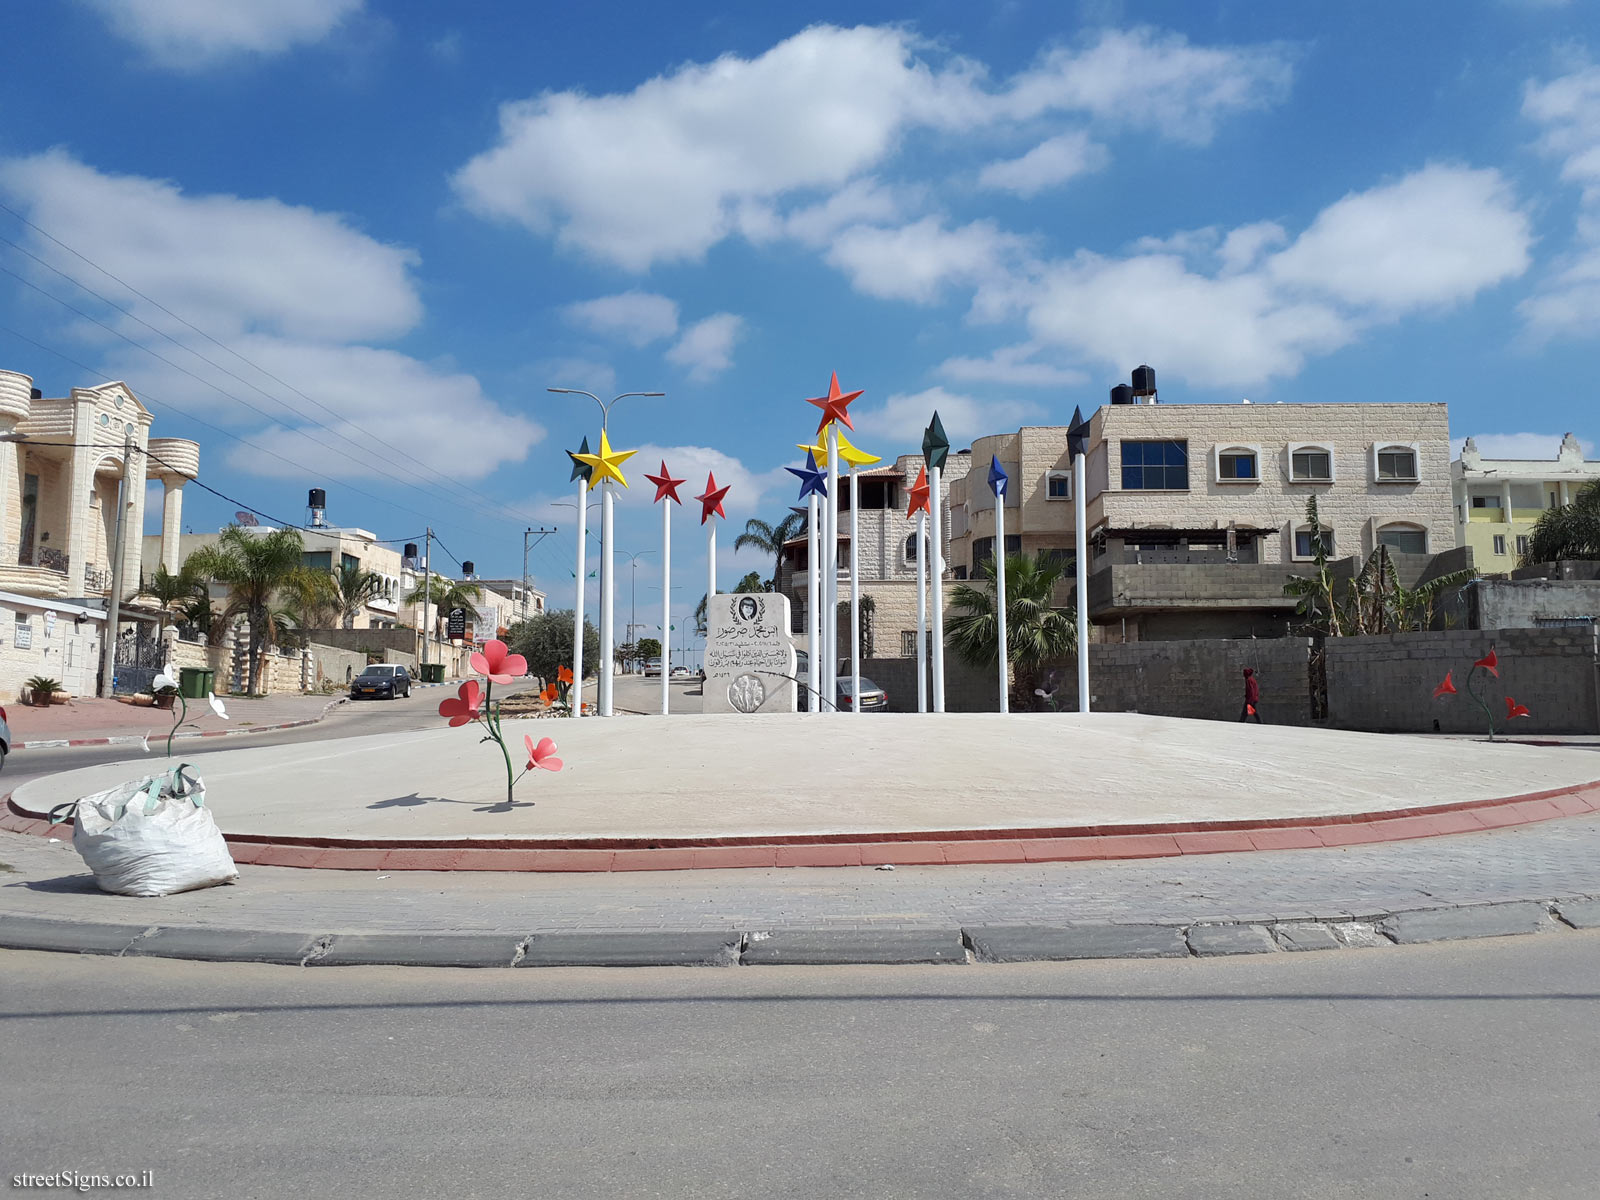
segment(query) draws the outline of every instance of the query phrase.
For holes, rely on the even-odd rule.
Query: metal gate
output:
[[[117,640],[114,659],[113,693],[132,694],[150,691],[154,677],[164,666],[161,641],[154,635],[141,630],[124,632]]]

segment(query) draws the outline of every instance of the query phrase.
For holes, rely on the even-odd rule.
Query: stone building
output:
[[[152,417],[125,383],[113,382],[71,390],[66,397],[44,397],[27,375],[0,369],[0,646],[0,696],[13,697],[27,678],[40,673],[60,680],[71,695],[96,693],[107,601],[111,585],[119,498],[125,496],[123,572],[126,596],[138,588],[146,482],[160,480],[164,487],[161,534],[153,538],[158,555],[177,561],[183,487],[198,474],[198,445],[190,440],[150,438]],[[136,623],[140,614],[130,609],[124,626]]]
[[[1473,438],[1466,439],[1459,457],[1450,465],[1457,543],[1472,548],[1476,564],[1487,573],[1508,573],[1517,566],[1526,550],[1534,524],[1545,510],[1569,503],[1586,484],[1600,479],[1600,461],[1586,460],[1577,438],[1570,431],[1563,437],[1555,460],[1494,459],[1482,457]]]

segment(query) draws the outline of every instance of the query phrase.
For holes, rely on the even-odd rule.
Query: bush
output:
[[[574,610],[553,610],[537,615],[510,627],[506,641],[512,651],[522,655],[527,660],[530,673],[548,682],[555,680],[559,666],[572,665]],[[599,664],[599,635],[594,625],[586,619],[584,625],[584,664],[585,678],[595,674]]]

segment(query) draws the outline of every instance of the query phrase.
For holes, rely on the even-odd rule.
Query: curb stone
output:
[[[349,702],[348,696],[331,701],[317,716],[273,725],[178,733],[174,735],[174,741],[265,733],[303,727],[319,723],[334,709]],[[111,745],[141,745],[152,735],[140,735],[120,735],[97,738],[49,739],[13,743],[11,750],[59,748]]]
[[[953,928],[833,928],[760,931],[655,931],[530,934],[501,931],[464,932],[310,933],[302,931],[80,922],[0,912],[0,949],[312,966],[396,965],[454,967],[856,965],[999,963],[1099,959],[1184,958],[1391,945],[1600,928],[1600,900],[1584,897],[1566,900],[1506,902],[1381,914],[1376,926],[1363,922],[1292,921],[1267,923],[1103,924]]]

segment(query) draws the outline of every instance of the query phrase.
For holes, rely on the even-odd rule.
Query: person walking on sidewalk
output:
[[[1243,667],[1244,687],[1244,701],[1239,718],[1239,722],[1245,722],[1252,718],[1259,724],[1262,723],[1259,711],[1259,685],[1252,667]]]

